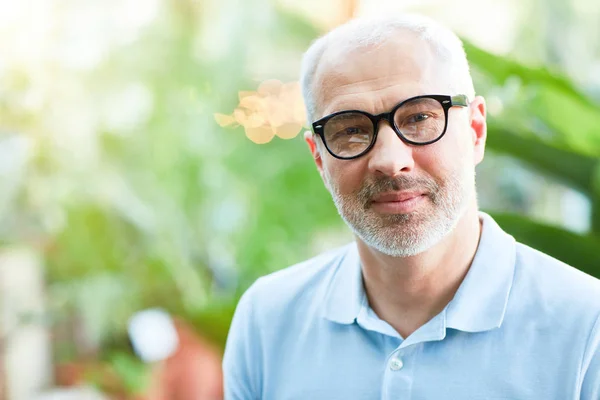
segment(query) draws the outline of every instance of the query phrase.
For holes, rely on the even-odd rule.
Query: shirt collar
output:
[[[486,331],[500,326],[503,320],[513,280],[516,254],[515,241],[511,236],[505,233],[489,215],[480,211],[479,215],[482,222],[482,231],[477,251],[470,269],[453,299],[444,310],[446,327],[469,332]],[[332,321],[342,324],[352,324],[356,320],[365,298],[359,254],[355,242],[345,247],[345,251],[335,267],[324,300],[324,317]]]
[[[516,257],[516,247],[514,238],[503,231],[495,221],[487,214],[479,212],[483,227],[477,251],[471,266],[453,299],[446,308],[446,327],[469,332],[480,332],[499,327],[503,321],[514,277]]]
[[[325,297],[324,317],[332,321],[342,324],[352,324],[360,312],[363,302],[366,296],[363,285],[362,274],[360,260],[356,243],[353,242],[345,247],[345,251],[334,270],[334,274],[330,282],[328,290]]]

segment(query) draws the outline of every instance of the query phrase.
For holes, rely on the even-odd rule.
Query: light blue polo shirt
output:
[[[259,279],[244,295],[238,305],[229,334],[223,363],[226,400],[256,399],[269,400],[371,400],[375,399],[448,400],[600,400],[600,281],[535,250],[518,243],[501,229],[490,216],[480,213],[483,224],[482,235],[474,261],[453,299],[443,311],[405,339],[371,310],[363,288],[359,257],[355,243]]]

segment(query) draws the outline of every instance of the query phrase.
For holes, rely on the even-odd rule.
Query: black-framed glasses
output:
[[[326,148],[331,155],[340,159],[353,159],[364,155],[374,146],[377,137],[379,121],[383,120],[387,121],[402,141],[414,145],[424,145],[431,144],[441,139],[446,132],[448,120],[448,110],[453,106],[467,107],[469,103],[468,97],[464,95],[422,95],[407,99],[395,106],[390,112],[374,115],[358,110],[347,110],[334,113],[312,123],[313,132],[320,136]]]

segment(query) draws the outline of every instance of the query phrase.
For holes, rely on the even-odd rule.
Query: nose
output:
[[[401,140],[396,133],[388,123],[383,122],[379,126],[379,130],[375,144],[369,153],[369,162],[368,167],[371,173],[393,177],[400,175],[402,173],[410,172],[414,169],[413,148]]]

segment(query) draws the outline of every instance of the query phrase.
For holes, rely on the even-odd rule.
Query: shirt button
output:
[[[395,358],[391,360],[389,365],[391,370],[394,371],[400,370],[403,366],[403,364],[402,360],[398,358]]]

